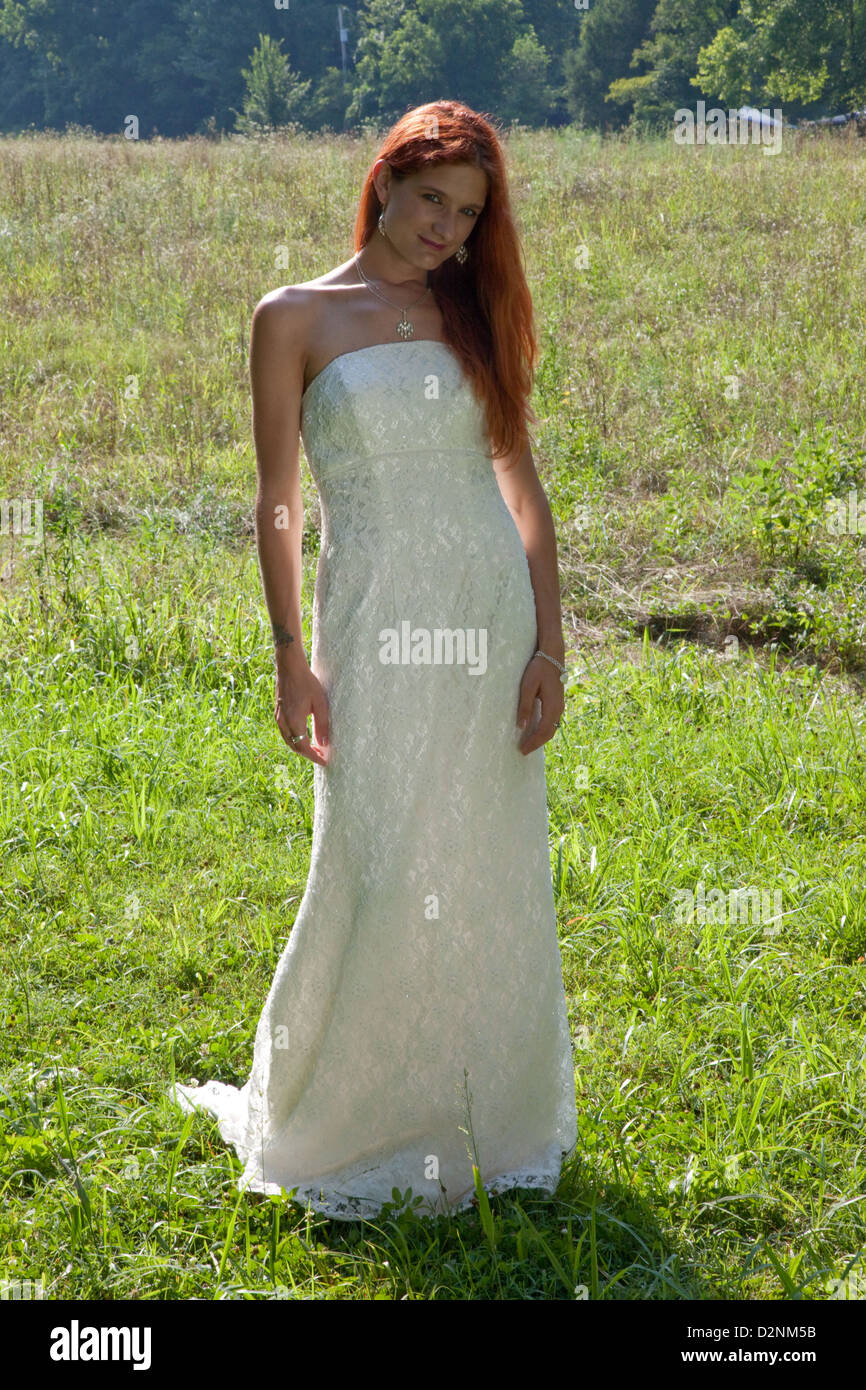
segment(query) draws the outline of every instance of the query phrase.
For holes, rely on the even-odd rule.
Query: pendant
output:
[[[397,333],[405,340],[414,333],[414,326],[406,317],[404,310],[400,321],[397,326]]]

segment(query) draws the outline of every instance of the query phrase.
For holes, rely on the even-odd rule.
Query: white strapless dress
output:
[[[330,763],[314,769],[314,820],[309,879],[258,1023],[250,1078],[240,1089],[218,1082],[169,1089],[182,1108],[209,1111],[245,1166],[238,1188],[290,1196],[331,1218],[374,1219],[396,1189],[424,1197],[421,1214],[466,1210],[473,1201],[474,1163],[489,1193],[519,1186],[553,1192],[577,1138],[574,1075],[551,877],[543,748],[522,756],[516,720],[520,680],[537,644],[535,603],[525,550],[496,481],[480,408],[451,348],[431,339],[373,345],[337,356],[311,383],[302,399],[301,435],[321,501],[322,531],[314,597],[311,664],[331,704]]]

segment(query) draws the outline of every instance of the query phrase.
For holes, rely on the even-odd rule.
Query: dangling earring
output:
[[[465,264],[468,258],[468,251],[464,242],[462,243],[454,253],[455,259],[461,265]]]
[[[378,228],[380,232],[383,236],[387,236],[384,229],[384,206],[379,216],[378,221]]]

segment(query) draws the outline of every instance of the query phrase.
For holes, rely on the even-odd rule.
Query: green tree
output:
[[[729,105],[747,102],[757,105],[789,102],[791,115],[801,114],[818,102],[827,113],[866,106],[866,0],[822,0],[821,4],[799,5],[787,0],[743,0],[738,13],[701,48],[697,56],[697,74],[692,83],[703,93]]]
[[[302,78],[316,82],[329,66],[341,63],[337,18],[338,6],[333,0],[291,0],[287,8],[278,9],[272,4],[263,6],[244,0],[173,0],[183,27],[182,63],[186,83],[190,86],[206,119],[212,117],[217,129],[232,128],[235,108],[242,106],[244,82],[241,72],[242,63],[255,47],[259,31],[268,34],[275,41],[282,40]],[[352,12],[343,7],[343,18],[353,44],[358,24]]]
[[[629,67],[647,69],[635,77],[627,77],[624,72],[611,85],[606,97],[608,101],[629,108],[629,123],[635,128],[646,130],[668,130],[677,108],[694,106],[697,99],[693,84],[700,48],[711,40],[737,9],[737,0],[709,0],[698,6],[691,0],[658,0],[650,22],[650,32],[634,51]]]
[[[143,139],[157,127],[161,134],[176,135],[186,131],[195,114],[192,98],[184,84],[178,59],[183,50],[183,34],[176,15],[176,0],[130,0],[122,6],[103,0],[4,0],[0,9],[0,34],[20,56],[28,55],[25,90],[16,105],[27,104],[34,124],[62,129],[69,123],[88,126],[102,133],[120,133],[127,115],[137,115]],[[8,75],[3,73],[4,99]]]
[[[731,108],[754,104],[755,93],[761,88],[757,56],[734,27],[728,25],[719,30],[712,42],[699,50],[697,57],[697,77],[692,79],[692,84],[705,94]]]
[[[329,129],[334,132],[344,131],[346,111],[352,96],[354,77],[352,71],[348,70],[344,78],[342,71],[334,66],[328,66],[322,76],[315,82],[309,100],[305,105],[305,113],[299,122],[312,131]]]
[[[568,52],[564,61],[564,70],[567,105],[571,118],[589,126],[620,126],[626,123],[627,113],[605,102],[611,83],[625,76],[634,50],[649,31],[655,0],[596,0],[582,18],[577,46]]]
[[[506,121],[516,121],[534,127],[544,125],[550,116],[554,105],[554,94],[548,82],[549,57],[539,40],[531,24],[527,32],[518,35],[504,64],[502,78],[502,96],[497,114]]]
[[[510,72],[509,63],[516,38],[526,29],[520,0],[421,0],[411,6],[403,0],[367,0],[359,14],[361,36],[358,43],[354,93],[346,118],[354,124],[373,119],[383,126],[399,118],[408,108],[436,99],[462,100],[479,110],[499,114]]]
[[[548,58],[547,81],[550,91],[549,125],[565,125],[570,119],[566,96],[564,65],[566,55],[577,46],[582,21],[588,10],[581,10],[570,0],[559,0],[554,5],[548,0],[521,0],[526,25],[533,29]]]
[[[250,57],[250,69],[241,69],[247,85],[242,114],[235,112],[237,131],[247,134],[258,131],[271,130],[287,125],[305,101],[311,85],[310,80],[301,81],[299,75],[289,68],[288,59],[281,51],[282,39],[275,43],[269,35],[259,34],[259,44]]]

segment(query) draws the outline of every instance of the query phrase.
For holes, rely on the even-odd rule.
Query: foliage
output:
[[[825,0],[820,4],[795,5],[779,0],[751,0],[741,5],[729,24],[721,28],[699,53],[695,85],[706,93],[728,103],[750,102],[754,104],[785,102],[795,109],[803,109],[818,101],[845,111],[866,107],[866,0]]]
[[[324,0],[260,8],[241,0],[131,0],[121,7],[104,0],[0,0],[0,130],[88,128],[104,134],[120,134],[129,115],[137,117],[141,137],[277,128],[290,120],[306,129],[355,130],[392,123],[411,105],[451,95],[513,124],[668,129],[676,109],[695,104],[695,89],[728,105],[786,101],[791,117],[866,105],[866,0],[834,0],[803,6],[777,0],[594,0],[584,6],[540,0],[360,0],[355,8]],[[275,58],[283,44],[297,66],[288,88]]]
[[[281,52],[281,41],[275,44],[269,35],[259,34],[259,45],[252,55],[250,68],[241,71],[247,83],[242,115],[237,113],[236,129],[241,133],[247,134],[277,129],[286,126],[305,98],[312,84],[309,80],[301,82],[298,74],[289,69],[288,60]]]
[[[590,7],[580,27],[578,44],[566,55],[565,64],[568,108],[574,120],[585,126],[624,125],[626,114],[606,104],[611,83],[624,76],[636,47],[648,32],[656,0],[601,0]]]

